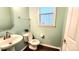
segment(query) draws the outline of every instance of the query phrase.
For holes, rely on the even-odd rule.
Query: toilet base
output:
[[[29,48],[33,50],[37,50],[37,45],[33,45],[29,44]]]

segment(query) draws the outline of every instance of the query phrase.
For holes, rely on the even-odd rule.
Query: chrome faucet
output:
[[[8,38],[10,38],[10,33],[8,32],[7,31],[5,37],[4,35],[4,40]]]
[[[8,32],[6,32],[6,38],[10,38],[10,33]]]

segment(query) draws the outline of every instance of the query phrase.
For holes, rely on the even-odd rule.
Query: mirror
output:
[[[9,7],[0,7],[0,31],[2,31],[10,29],[13,27],[13,21],[12,17],[11,8]]]

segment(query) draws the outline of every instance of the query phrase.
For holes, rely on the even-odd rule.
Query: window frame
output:
[[[40,13],[40,7],[39,7],[39,24],[40,26],[44,26],[47,27],[50,26],[50,27],[56,27],[56,13],[57,13],[57,8],[55,7],[54,8],[56,8],[56,11],[51,13],[44,13],[44,14],[42,14]],[[48,25],[48,24],[41,24],[41,15],[46,15],[46,14],[54,14],[54,16],[51,16],[54,17],[54,24]],[[52,7],[53,8],[53,7]],[[52,20],[53,20],[53,19]],[[52,23],[53,23],[53,22]]]

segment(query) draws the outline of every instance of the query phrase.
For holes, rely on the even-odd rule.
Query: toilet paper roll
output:
[[[40,37],[43,38],[45,37],[44,34],[41,34]]]

